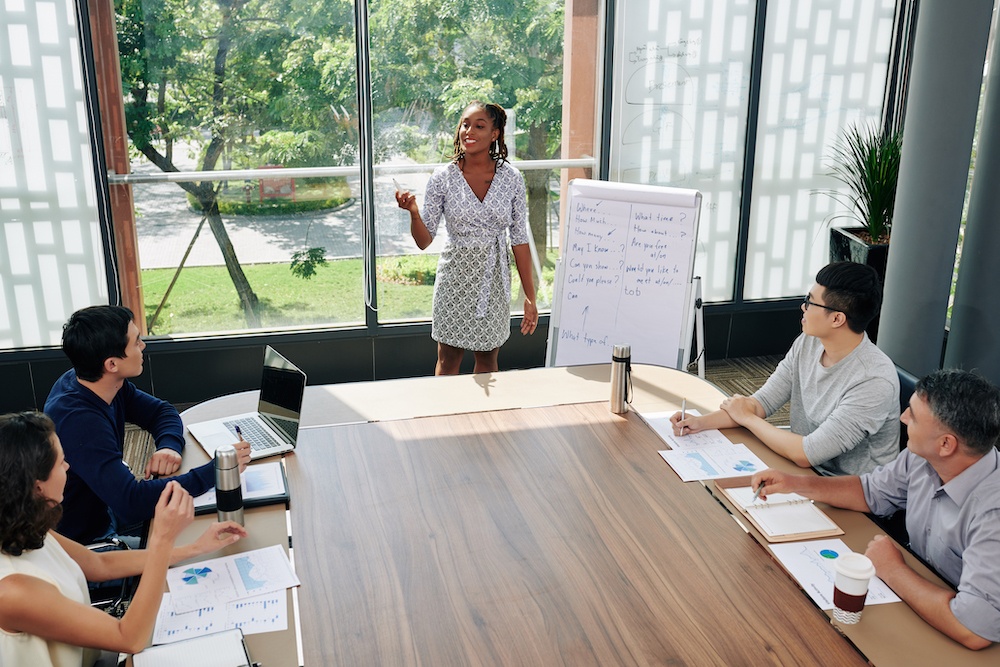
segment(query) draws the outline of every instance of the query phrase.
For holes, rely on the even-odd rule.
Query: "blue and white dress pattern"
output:
[[[443,216],[449,238],[438,262],[432,309],[432,339],[454,347],[476,351],[488,351],[500,347],[510,336],[510,264],[507,239],[508,233],[511,245],[528,244],[526,191],[522,174],[507,162],[498,165],[493,181],[483,202],[475,195],[457,164],[451,163],[437,169],[428,181],[422,217],[431,236],[435,236]]]

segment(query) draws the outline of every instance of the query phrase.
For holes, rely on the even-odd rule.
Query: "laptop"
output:
[[[213,457],[217,448],[223,445],[235,443],[238,439],[237,426],[244,440],[251,443],[251,460],[283,453],[293,450],[296,444],[299,426],[302,402],[307,379],[306,374],[271,347],[265,346],[259,403],[257,411],[188,425],[188,430],[208,454]]]

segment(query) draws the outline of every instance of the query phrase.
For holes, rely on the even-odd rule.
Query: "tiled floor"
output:
[[[710,361],[706,363],[706,379],[715,384],[726,394],[733,394],[750,395],[760,387],[771,374],[782,357],[778,356],[763,356],[759,357],[737,358],[717,361]],[[769,417],[768,421],[776,425],[789,425],[788,404]]]

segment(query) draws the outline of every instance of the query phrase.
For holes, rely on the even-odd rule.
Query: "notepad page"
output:
[[[753,505],[747,508],[747,513],[751,515],[764,532],[776,537],[786,535],[828,530],[837,530],[838,526],[827,516],[811,503],[787,503],[779,505]]]
[[[717,428],[679,436],[674,435],[670,417],[677,411],[665,411],[661,412],[639,413],[640,416],[655,433],[672,449],[692,449],[720,445],[728,445],[732,442]],[[696,416],[701,415],[697,410],[689,410],[687,415]]]

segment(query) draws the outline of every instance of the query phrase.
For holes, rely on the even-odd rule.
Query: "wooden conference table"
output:
[[[760,544],[762,538],[738,524],[706,485],[682,482],[656,452],[665,446],[636,414],[614,415],[608,411],[609,365],[309,387],[306,396],[298,449],[284,459],[289,480],[293,561],[301,582],[295,612],[302,630],[247,636],[253,657],[264,665],[409,665],[828,664],[845,665],[996,664],[1000,648],[971,653],[926,625],[904,604],[869,606],[859,625],[838,627],[805,594]],[[634,409],[647,412],[677,409],[681,402],[707,413],[724,397],[713,385],[683,372],[651,366],[633,367]],[[246,512],[251,538],[230,549],[243,550],[285,541],[285,508],[276,505]],[[187,423],[255,409],[256,391],[209,401],[183,413]],[[852,549],[862,551],[877,528],[863,514],[829,509]],[[748,445],[771,466],[794,469],[740,428],[726,434]],[[185,466],[207,458],[192,441],[185,456]]]

